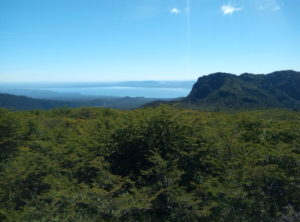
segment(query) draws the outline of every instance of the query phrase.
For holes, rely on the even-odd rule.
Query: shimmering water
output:
[[[52,88],[43,88],[39,90],[47,90],[60,93],[78,93],[83,95],[104,96],[119,96],[123,97],[124,96],[137,97],[160,98],[173,98],[187,96],[190,91],[190,89],[184,88],[155,88],[133,87],[124,87],[115,86],[111,87],[71,87],[64,88],[66,87]]]

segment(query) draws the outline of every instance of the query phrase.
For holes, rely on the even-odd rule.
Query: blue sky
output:
[[[25,0],[0,0],[0,82],[47,81],[107,81],[130,80],[194,80],[200,76],[219,71],[228,72],[239,74],[244,72],[263,73],[286,69],[300,70],[300,0],[233,0],[229,1],[219,0]]]

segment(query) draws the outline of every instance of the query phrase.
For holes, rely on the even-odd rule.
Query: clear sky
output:
[[[96,81],[139,80],[194,80],[200,76],[219,71],[239,74],[244,72],[263,73],[286,69],[300,70],[300,0],[294,0],[131,0],[0,0],[0,82],[47,81]]]

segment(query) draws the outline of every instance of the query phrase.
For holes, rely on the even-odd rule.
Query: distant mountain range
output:
[[[35,99],[24,96],[19,96],[7,94],[2,94],[1,92],[0,97],[0,107],[5,108],[20,110],[41,109],[51,109],[51,108],[67,106],[73,107],[71,103],[59,101],[45,100],[39,99]]]
[[[283,108],[300,109],[300,72],[289,70],[284,71],[279,71],[268,74],[255,74],[245,73],[238,76],[233,74],[219,72],[205,76],[200,77],[194,85],[189,95],[182,99],[175,102],[167,102],[167,103],[182,107],[198,108],[218,110],[219,109],[237,109],[260,108],[276,107]],[[151,102],[150,105],[157,105],[164,102]]]
[[[112,97],[122,97],[126,96],[133,97],[158,98],[173,98],[185,96],[187,95],[195,82],[196,81],[132,81],[128,82],[64,82],[56,82],[40,83],[36,82],[30,83],[0,83],[0,93],[24,96],[37,99],[58,100],[68,101],[71,100],[82,100]]]
[[[197,108],[212,110],[229,109],[267,108],[272,107],[296,109],[300,109],[300,72],[289,70],[284,71],[279,71],[268,74],[255,74],[245,73],[238,76],[233,74],[219,72],[205,76],[200,77],[194,85],[191,91],[187,97],[181,98],[171,101],[167,99],[158,100],[153,98],[135,97],[102,97],[98,98],[90,97],[78,97],[74,94],[74,98],[63,100],[35,99],[23,96],[18,96],[7,94],[0,94],[0,107],[15,109],[47,109],[64,106],[75,107],[85,106],[102,107],[107,107],[123,109],[130,109],[137,108],[141,106],[153,106],[165,103],[180,107]],[[148,85],[157,84],[154,82],[147,82]]]
[[[187,94],[195,81],[129,81],[127,82],[82,82],[74,83],[70,82],[46,83],[0,83],[0,107],[18,110],[48,109],[65,106],[70,107],[80,107],[84,106],[101,107],[105,107],[121,109],[132,109],[137,108],[147,103],[158,100],[159,101],[168,101],[175,97],[176,94]],[[163,94],[166,98],[161,98]],[[170,97],[165,96],[170,94]]]
[[[137,108],[145,104],[153,101],[158,99],[151,98],[137,97],[106,97],[94,99],[87,99],[89,98],[83,99],[81,98],[77,100],[71,100],[62,101],[60,100],[35,99],[24,96],[19,96],[7,94],[0,93],[0,107],[5,108],[17,110],[33,110],[40,109],[44,110],[49,109],[60,107],[84,107],[82,106],[91,107],[105,107],[121,109],[132,109]]]

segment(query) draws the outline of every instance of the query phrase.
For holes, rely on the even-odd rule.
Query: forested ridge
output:
[[[48,99],[36,99],[25,96],[20,96],[0,93],[0,107],[9,109],[22,110],[32,110],[41,109],[45,110],[50,109],[61,107],[68,107],[72,108],[79,107],[106,107],[120,109],[132,109],[140,107],[146,103],[151,102],[156,99],[151,98],[137,97],[110,97],[88,98],[90,97],[84,98],[76,98],[70,99],[66,98],[62,100]]]
[[[199,77],[198,81],[195,83],[189,95],[181,100],[182,104],[204,108],[223,109],[238,109],[257,108],[276,107],[296,109],[300,109],[300,91],[299,87],[300,83],[300,72],[289,70],[285,70],[283,71],[277,71],[266,75],[262,74],[259,75],[255,74],[246,73],[239,75],[239,76],[227,73],[216,73],[205,76]]]
[[[16,111],[0,109],[0,221],[146,221],[156,221],[247,222],[300,221],[300,113],[291,110],[277,109],[225,112],[205,112],[197,110],[177,109],[170,106],[159,106],[127,111],[123,111],[105,108],[59,108],[47,111]]]
[[[300,72],[289,70],[284,70],[266,74],[256,74],[246,73],[238,75],[220,72],[199,77],[197,81],[193,86],[190,93],[186,97],[180,98],[176,101],[154,101],[144,105],[144,107],[151,106],[157,106],[161,104],[168,104],[177,107],[198,109],[210,111],[252,109],[275,108],[284,108],[300,110]]]

